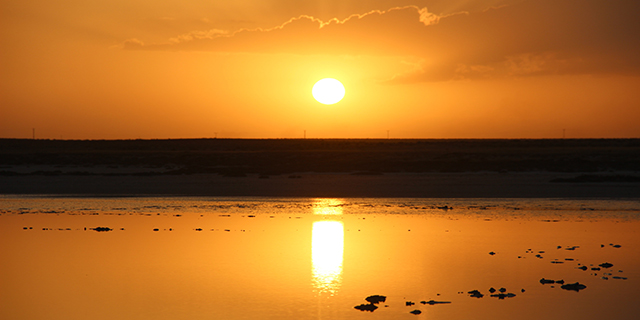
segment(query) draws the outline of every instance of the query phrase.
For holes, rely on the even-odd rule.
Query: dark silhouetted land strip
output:
[[[529,139],[517,140],[321,139],[185,139],[163,140],[48,140],[0,139],[0,192],[4,194],[22,193],[164,194],[282,196],[384,196],[534,197],[538,196],[639,197],[637,176],[640,171],[640,139]],[[583,179],[585,174],[596,178]]]

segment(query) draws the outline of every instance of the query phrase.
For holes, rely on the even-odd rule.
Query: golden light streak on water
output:
[[[332,295],[340,288],[342,281],[343,253],[344,251],[344,230],[343,223],[339,221],[317,221],[313,223],[312,238],[312,258],[313,286],[321,293],[328,293]]]
[[[342,270],[344,246],[344,227],[342,221],[326,220],[313,222],[312,235],[312,262],[313,286],[321,293],[335,294],[340,287],[342,280]],[[320,215],[325,216],[325,218],[338,216],[343,214],[342,206],[343,201],[339,199],[317,199],[314,204],[313,211],[315,215]]]
[[[344,201],[340,199],[316,199],[314,205],[313,209],[313,213],[317,215],[341,215],[343,212],[342,206],[344,203]]]

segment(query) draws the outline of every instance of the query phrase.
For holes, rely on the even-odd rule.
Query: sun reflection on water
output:
[[[343,223],[338,221],[317,221],[313,223],[312,242],[312,258],[314,286],[321,292],[335,293],[340,286],[342,281],[342,271],[344,240],[344,232]]]
[[[313,213],[317,215],[340,215],[344,212],[342,207],[344,203],[341,199],[316,199],[313,208]]]
[[[342,281],[342,274],[344,243],[344,227],[342,221],[325,220],[313,222],[312,237],[312,258],[313,286],[321,293],[328,293],[332,295],[339,289]],[[318,200],[314,209],[314,214],[335,216],[342,214],[341,201],[332,199]]]

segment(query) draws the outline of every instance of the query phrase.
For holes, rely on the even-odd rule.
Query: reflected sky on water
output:
[[[501,318],[536,319],[635,319],[640,312],[636,294],[640,281],[640,200],[488,199],[311,199],[265,198],[96,198],[18,197],[0,196],[0,319],[396,319],[405,317],[443,319],[490,319]],[[387,295],[387,302],[372,314],[355,310],[368,295]],[[583,283],[587,288],[578,292],[563,289],[557,284],[540,284],[540,278]],[[491,287],[515,294],[503,300],[491,296]],[[485,295],[478,299],[466,293],[477,289]],[[419,304],[429,300],[447,301],[451,304]],[[424,313],[417,317],[408,313],[416,308]],[[108,227],[110,231],[96,231],[95,227]],[[606,262],[614,266],[607,268],[598,266]],[[417,304],[407,307],[407,300]]]

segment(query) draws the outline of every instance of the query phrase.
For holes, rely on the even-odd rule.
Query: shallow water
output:
[[[500,199],[316,199],[292,198],[97,198],[1,196],[0,209],[0,319],[428,319],[635,319],[640,312],[637,290],[640,280],[640,200]],[[365,297],[378,294],[388,297],[374,312],[358,311],[354,307],[366,303]],[[587,288],[577,291],[563,289],[560,284],[541,284],[541,278],[584,284]],[[491,297],[491,288],[505,288],[505,298]],[[484,297],[470,297],[471,290],[478,290]],[[108,227],[111,231],[95,231],[96,227]],[[431,300],[450,303],[420,304]],[[608,268],[597,266],[606,262],[614,265]],[[409,313],[420,309],[420,316]]]

